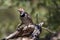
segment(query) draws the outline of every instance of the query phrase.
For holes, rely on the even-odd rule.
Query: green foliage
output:
[[[47,28],[49,26],[50,29],[55,31],[59,31],[60,29],[60,0],[0,0],[0,38],[4,37],[4,36],[8,35],[16,30],[18,24],[22,22],[20,21],[19,16],[19,12],[16,10],[21,7],[23,8],[32,16],[33,22],[37,24],[43,21],[45,21],[45,24]],[[48,32],[43,30],[42,35],[41,33],[41,37],[44,37]],[[44,27],[45,27],[45,26],[44,25]]]

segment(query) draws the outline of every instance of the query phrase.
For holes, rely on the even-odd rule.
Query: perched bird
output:
[[[25,11],[23,8],[22,8],[18,9],[18,10],[20,14],[20,18],[22,22],[21,23],[20,25],[19,23],[17,30],[13,33],[11,34],[7,37],[2,40],[5,40],[12,39],[20,37],[22,38],[23,37],[29,37],[34,40],[36,40],[40,37],[38,37],[41,32],[41,27],[38,25],[34,24],[32,20],[30,15],[26,12]]]
[[[31,23],[32,25],[33,23],[31,17],[28,13],[24,11],[25,10],[21,8],[17,10],[20,12],[20,18],[23,24],[27,25]]]

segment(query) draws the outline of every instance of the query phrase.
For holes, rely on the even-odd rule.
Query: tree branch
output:
[[[39,26],[41,26],[41,28],[46,30],[51,33],[55,34],[56,32],[44,27],[42,27],[44,23],[45,22],[41,22],[40,24],[39,22]]]

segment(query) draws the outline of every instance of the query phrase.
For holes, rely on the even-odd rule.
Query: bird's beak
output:
[[[19,10],[20,9],[16,10],[19,11]]]

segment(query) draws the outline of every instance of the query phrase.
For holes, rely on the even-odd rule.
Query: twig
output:
[[[55,34],[56,32],[44,27],[42,27],[43,26],[44,22],[42,22],[38,24],[40,25],[42,29],[44,29],[51,33]]]

